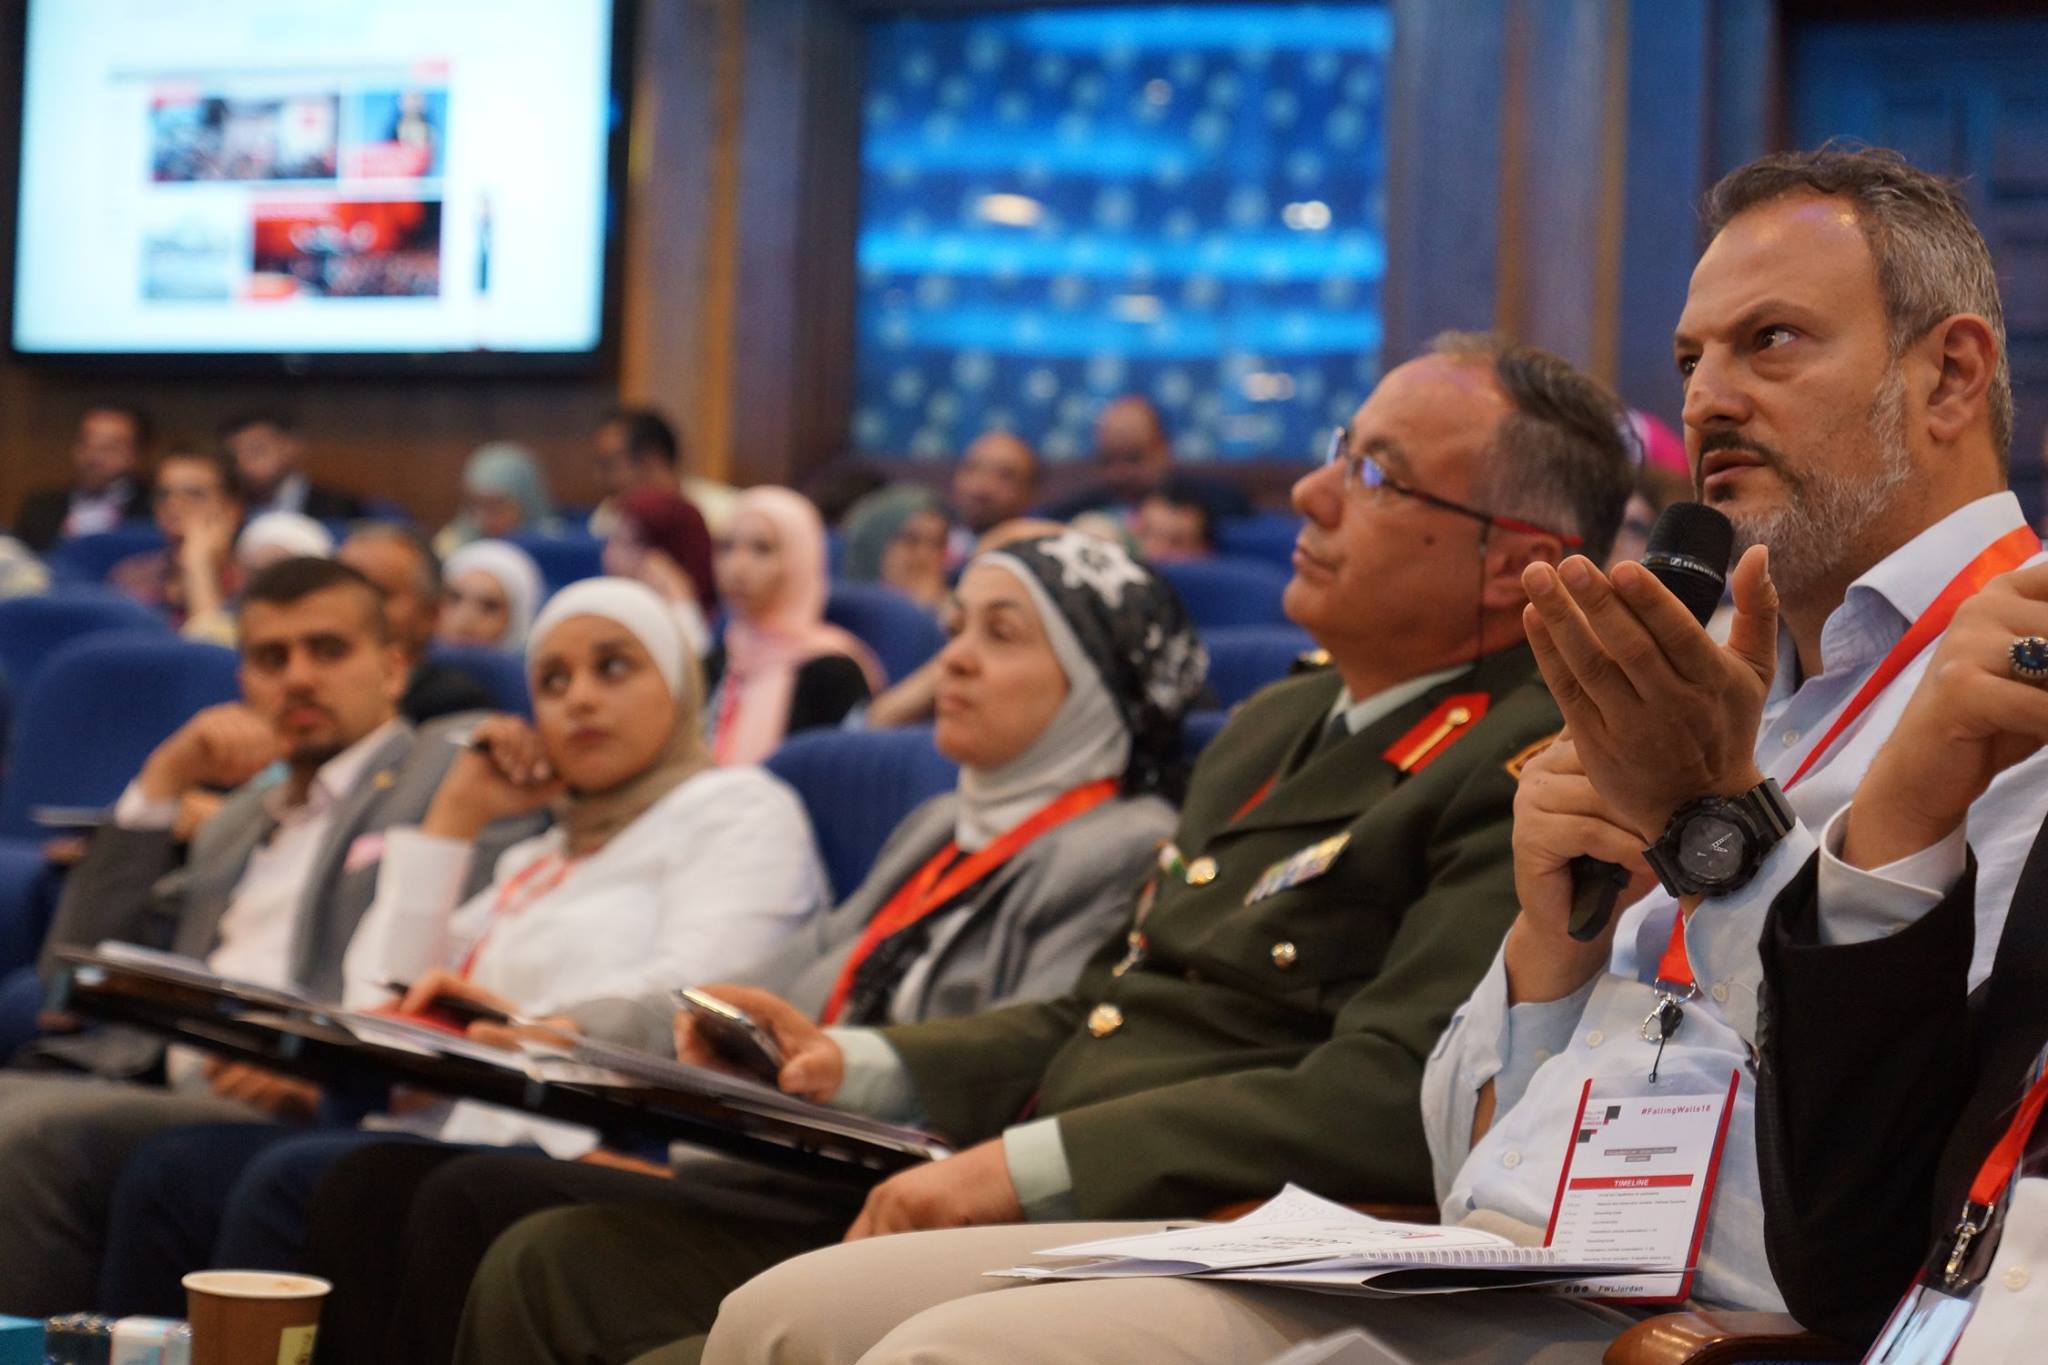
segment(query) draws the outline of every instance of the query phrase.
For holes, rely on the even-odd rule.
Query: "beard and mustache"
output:
[[[1849,547],[1861,542],[1863,527],[1889,509],[1914,472],[1905,437],[1905,377],[1901,366],[1892,365],[1862,419],[1877,454],[1874,468],[1845,469],[1818,461],[1799,468],[1784,453],[1732,431],[1711,432],[1700,439],[1698,458],[1701,466],[1709,452],[1726,449],[1741,449],[1775,472],[1785,487],[1785,498],[1772,508],[1731,510],[1737,559],[1756,543],[1769,546],[1771,578],[1782,595],[1797,598],[1830,578]]]

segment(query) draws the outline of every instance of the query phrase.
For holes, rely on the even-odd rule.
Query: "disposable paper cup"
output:
[[[302,1275],[255,1271],[219,1270],[189,1273],[181,1281],[188,1295],[188,1317],[192,1332],[192,1365],[310,1365],[322,1302],[333,1286],[323,1279]]]

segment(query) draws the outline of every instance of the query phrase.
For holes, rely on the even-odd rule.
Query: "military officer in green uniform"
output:
[[[1300,1182],[1333,1199],[1426,1204],[1433,1196],[1417,1095],[1426,1057],[1450,1015],[1485,971],[1516,912],[1509,825],[1520,760],[1561,725],[1522,636],[1522,568],[1576,551],[1604,557],[1633,476],[1614,400],[1555,356],[1487,338],[1453,336],[1390,373],[1293,496],[1305,519],[1285,606],[1327,651],[1328,666],[1270,687],[1242,706],[1197,766],[1175,836],[1137,900],[1128,935],[1107,945],[1069,996],[956,1020],[877,1029],[824,1029],[768,994],[731,987],[723,994],[773,1029],[789,1058],[784,1088],[942,1133],[958,1154],[885,1180],[856,1212],[825,1199],[748,1220],[687,1178],[663,1182],[607,1172],[569,1172],[580,1205],[529,1216],[496,1241],[470,1292],[458,1359],[473,1362],[694,1360],[706,1331],[724,1291],[800,1249],[852,1236],[1051,1219],[1188,1218]],[[860,1277],[873,1309],[853,1331],[885,1329],[889,1286]],[[710,1057],[683,1025],[678,1046],[694,1061]]]

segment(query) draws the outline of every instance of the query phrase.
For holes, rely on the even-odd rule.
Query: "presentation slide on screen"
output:
[[[15,286],[14,341],[22,351],[104,353],[584,352],[600,343],[610,110],[611,0],[35,0],[29,13]]]

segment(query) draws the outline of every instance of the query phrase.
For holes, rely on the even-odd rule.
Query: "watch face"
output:
[[[1738,876],[1741,872],[1748,845],[1746,831],[1733,820],[1717,814],[1703,813],[1686,823],[1680,832],[1678,854],[1681,866],[1689,877],[1706,884],[1717,884]]]

